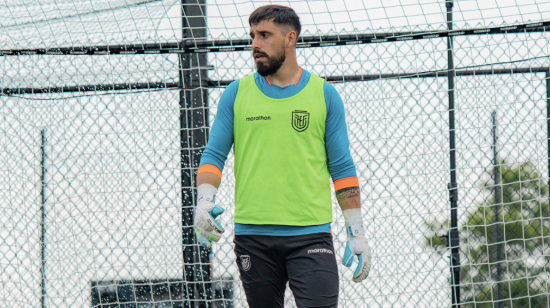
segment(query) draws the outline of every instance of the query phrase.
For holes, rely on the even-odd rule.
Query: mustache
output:
[[[256,55],[261,55],[266,57],[267,59],[268,57],[269,56],[265,53],[260,51],[254,51],[253,53],[253,57],[258,56]]]

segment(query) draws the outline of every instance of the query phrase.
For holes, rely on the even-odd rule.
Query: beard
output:
[[[272,56],[267,55],[266,53],[260,52],[256,52],[253,54],[260,54],[266,57],[267,63],[256,62],[256,67],[258,72],[261,76],[265,77],[269,75],[275,74],[282,65],[286,59],[286,54],[284,48],[279,49],[279,53]]]

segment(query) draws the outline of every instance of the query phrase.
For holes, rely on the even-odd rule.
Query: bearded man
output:
[[[332,209],[330,178],[333,182],[338,202],[345,218],[348,239],[343,260],[344,265],[350,267],[356,255],[359,262],[352,279],[359,283],[369,275],[371,257],[362,220],[359,184],[354,164],[350,154],[344,107],[341,97],[333,86],[297,65],[296,46],[301,29],[300,19],[292,8],[276,5],[269,5],[257,8],[249,17],[252,51],[257,73],[231,83],[221,97],[217,116],[212,128],[208,144],[202,156],[197,176],[198,192],[195,222],[197,234],[208,241],[218,241],[225,229],[214,219],[224,211],[214,203],[214,197],[221,182],[222,172],[228,154],[233,144],[235,159],[235,250],[242,283],[250,307],[284,307],[284,293],[288,281],[298,307],[337,307],[339,282],[331,231]]]

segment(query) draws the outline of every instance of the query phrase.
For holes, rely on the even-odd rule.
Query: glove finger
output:
[[[200,244],[206,248],[210,248],[212,243],[203,236],[204,232],[203,231],[202,233],[200,228],[194,229],[197,236],[198,242]]]
[[[200,228],[196,228],[196,233],[198,237],[199,243],[206,247],[206,248],[210,248],[212,242],[217,242],[221,239],[221,234],[215,233],[217,232],[208,231],[204,229]]]
[[[220,215],[226,210],[224,209],[218,205],[216,205],[212,210],[210,214],[213,218],[217,218]]]
[[[362,255],[358,255],[358,265],[354,273],[354,278],[356,278],[362,272],[364,265],[363,261],[363,257]]]
[[[358,255],[359,260],[359,264],[354,274],[354,276],[352,280],[357,283],[358,283],[362,281],[367,278],[370,271],[371,263],[371,258],[370,251],[368,251],[368,252],[364,254]]]
[[[214,242],[218,242],[220,240],[221,236],[222,235],[214,232],[208,232],[206,235],[207,239],[210,241]]]
[[[208,226],[205,229],[208,231],[212,231],[220,234],[220,235],[224,233],[225,231],[224,229],[219,222],[212,217],[213,216],[209,214],[207,219],[206,220]]]
[[[342,264],[347,267],[351,267],[353,263],[353,256],[355,255],[354,252],[352,252],[349,246],[349,241],[346,245],[345,252],[344,256],[342,260]]]

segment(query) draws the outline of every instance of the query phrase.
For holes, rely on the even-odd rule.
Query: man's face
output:
[[[262,21],[258,24],[251,26],[250,35],[253,40],[252,45],[253,55],[258,73],[264,77],[276,73],[284,62],[286,58],[285,37],[282,29],[269,20],[270,21]]]

